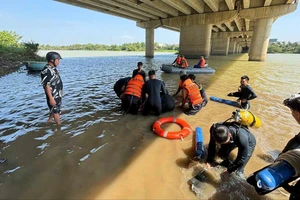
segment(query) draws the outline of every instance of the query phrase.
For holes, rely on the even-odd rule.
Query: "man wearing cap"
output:
[[[53,118],[57,125],[61,125],[60,118],[61,110],[61,106],[63,90],[63,84],[61,78],[57,69],[57,67],[60,63],[61,55],[56,52],[49,52],[46,54],[46,58],[48,62],[46,66],[44,68],[41,73],[41,78],[43,87],[46,95],[47,103],[48,106],[50,110],[50,115],[48,121],[48,123],[52,122]]]
[[[146,74],[144,70],[142,70],[143,64],[142,62],[138,62],[137,65],[138,68],[134,70],[133,69],[132,78],[133,78],[138,74],[142,75],[142,76],[144,80],[145,83],[146,81]]]
[[[257,97],[253,89],[250,87],[249,82],[249,77],[246,75],[245,75],[241,77],[240,84],[241,84],[239,87],[237,92],[232,92],[227,95],[228,96],[240,97],[236,100],[239,102],[241,102],[241,108],[246,110],[250,109],[250,101],[248,100],[251,100]]]

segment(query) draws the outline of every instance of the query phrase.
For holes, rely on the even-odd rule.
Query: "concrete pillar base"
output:
[[[269,18],[267,19],[257,19],[255,23],[254,30],[251,42],[249,54],[249,61],[265,61],[268,47],[270,34],[272,26],[273,20],[273,18]]]
[[[212,41],[211,55],[221,55],[225,56],[228,55],[229,44],[230,38],[228,37],[224,38],[220,37],[215,37],[217,38],[213,38]]]
[[[207,58],[210,56],[210,46],[211,38],[212,24],[205,24],[203,25],[186,26],[182,26],[180,32],[180,37],[179,54],[183,55],[187,58],[192,58],[199,59],[201,55]]]
[[[146,28],[146,39],[145,37],[146,43],[146,49],[145,56],[151,58],[155,57],[154,56],[154,28]]]

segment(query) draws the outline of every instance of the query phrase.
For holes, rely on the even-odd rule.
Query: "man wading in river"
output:
[[[47,123],[51,123],[54,117],[54,119],[57,125],[61,125],[60,119],[61,109],[61,105],[63,89],[63,84],[58,71],[56,68],[59,65],[61,57],[57,52],[49,52],[46,54],[46,58],[48,62],[48,64],[46,65],[41,73],[42,85],[43,85],[46,96],[47,104],[50,110],[50,115]]]

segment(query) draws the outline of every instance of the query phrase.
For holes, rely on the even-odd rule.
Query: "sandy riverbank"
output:
[[[188,180],[194,176],[202,168],[203,164],[191,167],[191,159],[194,155],[194,142],[192,133],[182,141],[180,140],[169,140],[158,137],[154,142],[150,144],[144,149],[137,152],[132,161],[118,176],[116,179],[110,181],[103,185],[99,191],[94,191],[90,198],[97,199],[199,199],[188,184]],[[217,191],[213,185],[206,183],[206,188],[201,199],[230,199],[233,195],[234,199],[240,199],[241,196],[256,199],[289,199],[280,192],[288,193],[282,189],[274,191],[268,195],[262,196],[257,195],[254,190],[249,190],[249,186],[245,181],[242,185],[234,184],[227,187],[233,187],[229,190],[237,194],[227,194],[226,191]],[[205,144],[209,143],[209,129],[211,125],[211,119],[207,119],[206,116],[215,116],[213,121],[222,121],[228,118],[228,114],[232,112],[232,107],[229,106],[225,108],[228,112],[219,113],[219,110],[212,106],[207,106],[195,116],[187,116],[183,114],[177,116],[189,122],[194,130],[198,125],[203,129]],[[260,159],[261,155],[266,155],[262,149],[257,145],[254,153],[250,161],[245,168],[246,177],[256,170],[260,169],[268,164],[264,159]],[[176,124],[164,127],[165,129],[175,131],[180,130]],[[216,83],[207,90],[208,95],[220,84],[219,83]]]

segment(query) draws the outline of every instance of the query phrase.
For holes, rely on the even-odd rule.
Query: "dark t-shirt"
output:
[[[147,100],[149,104],[153,106],[159,103],[161,104],[161,96],[159,95],[163,94],[162,95],[166,94],[166,91],[164,83],[160,80],[156,79],[152,79],[147,81],[146,82],[143,87],[143,95],[144,97],[146,93],[148,94],[148,98]]]
[[[51,67],[51,66],[47,64],[44,68],[41,73],[41,78],[43,87],[48,86],[50,87],[52,94],[55,100],[60,99],[61,99],[62,95],[63,88],[63,84],[60,76],[58,71],[55,67]],[[47,99],[49,98],[46,93]]]
[[[146,74],[144,70],[140,70],[142,71],[138,72],[138,69],[135,69],[134,71],[133,69],[132,78],[133,78],[139,73],[141,75],[142,75],[143,78],[146,83]]]

